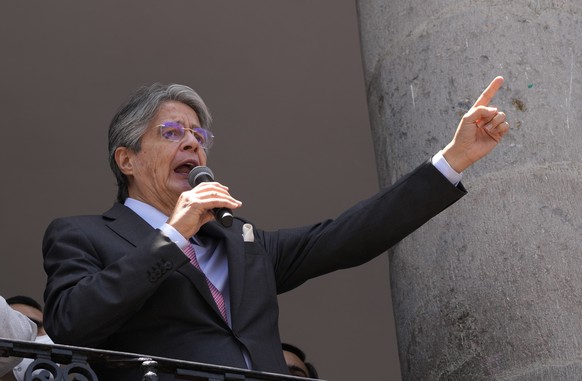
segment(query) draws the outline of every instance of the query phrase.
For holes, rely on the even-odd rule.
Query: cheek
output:
[[[207,155],[205,151],[204,150],[200,150],[199,157],[200,165],[202,166],[206,166],[207,160]]]
[[[174,156],[175,152],[169,150],[155,149],[158,147],[153,147],[153,149],[149,147],[144,147],[141,152],[141,160],[140,164],[144,170],[153,173],[162,173],[164,168],[167,168],[171,163]]]
[[[162,173],[162,164],[164,160],[161,155],[155,155],[157,154],[150,155],[145,151],[141,151],[142,154],[135,163],[135,172],[141,174],[142,177],[149,178],[155,177]]]

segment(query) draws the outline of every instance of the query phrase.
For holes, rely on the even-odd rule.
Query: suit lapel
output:
[[[207,283],[205,275],[199,270],[195,268],[192,264],[189,262],[177,269],[177,271],[188,279],[197,289],[205,301],[211,306],[218,316],[222,317],[222,316],[211,293]]]
[[[139,242],[143,241],[145,235],[151,234],[153,228],[143,219],[129,208],[119,203],[115,203],[112,208],[103,214],[104,218],[111,220],[107,225],[110,229],[136,247],[139,246]]]
[[[153,228],[143,219],[129,208],[119,203],[115,203],[112,208],[103,214],[104,218],[111,221],[106,225],[117,234],[135,247],[139,247],[140,242],[142,242],[147,235],[152,233]],[[188,262],[176,270],[186,277],[198,290],[202,296],[213,308],[219,316],[221,316],[207,284],[205,275]],[[176,251],[180,249],[176,245]]]
[[[235,316],[237,316],[242,298],[242,291],[244,288],[244,270],[245,266],[244,247],[244,243],[242,237],[242,228],[240,224],[235,223],[229,228],[222,227],[219,223],[214,221],[206,224],[201,228],[200,233],[222,240],[222,247],[227,256],[229,280],[230,298],[230,308],[233,322],[235,320]]]

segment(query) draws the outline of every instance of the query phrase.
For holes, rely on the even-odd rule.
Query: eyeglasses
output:
[[[194,136],[200,145],[203,149],[207,150],[213,145],[214,136],[211,131],[200,127],[190,128],[184,127],[181,123],[175,122],[166,122],[158,126],[160,129],[161,137],[168,140],[175,142],[180,142],[184,138],[186,131],[190,131]]]

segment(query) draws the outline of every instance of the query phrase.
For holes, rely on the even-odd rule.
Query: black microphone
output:
[[[190,186],[194,187],[198,185],[203,182],[210,182],[214,181],[214,175],[212,171],[208,167],[204,166],[197,166],[191,170],[188,176],[188,181]],[[231,227],[233,220],[233,215],[231,210],[227,208],[214,208],[213,211],[217,220],[225,227]]]

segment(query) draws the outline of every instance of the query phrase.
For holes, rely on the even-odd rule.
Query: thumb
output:
[[[464,118],[467,122],[472,123],[476,123],[480,127],[486,124],[493,119],[498,112],[498,109],[495,107],[479,106],[473,108],[466,114]]]

